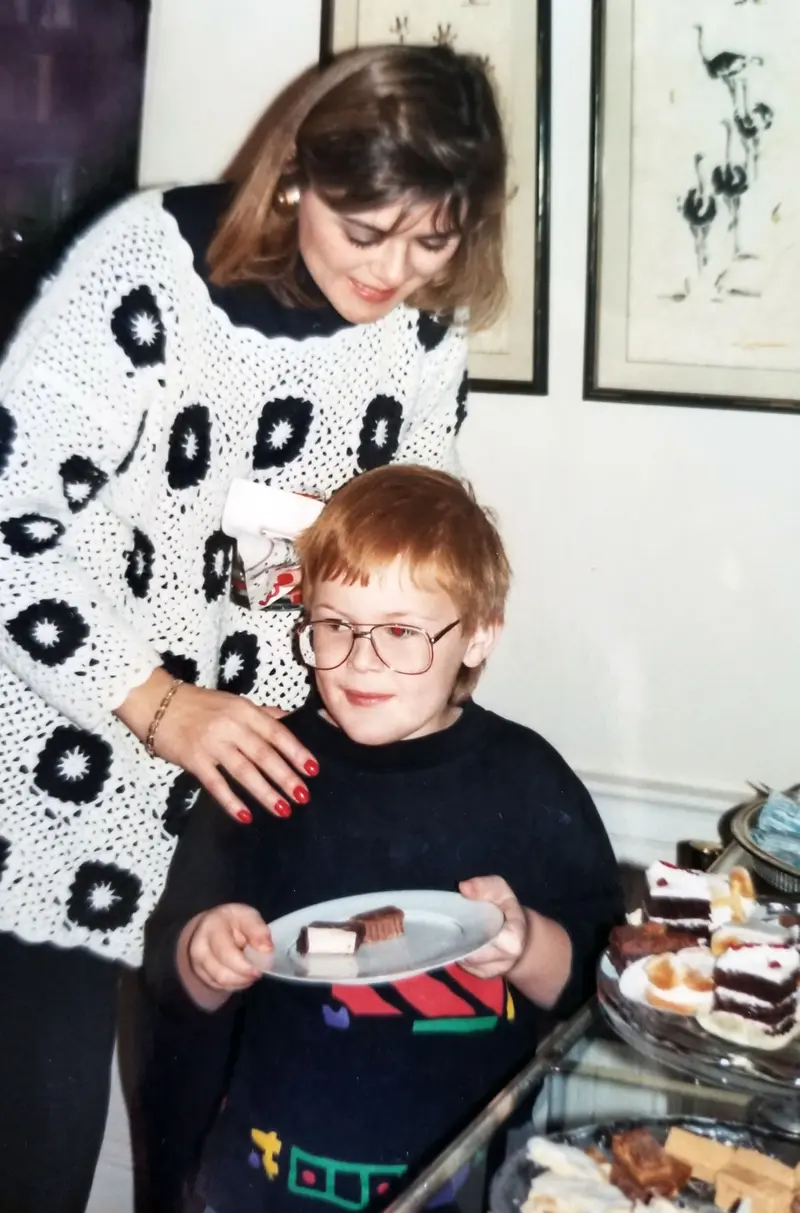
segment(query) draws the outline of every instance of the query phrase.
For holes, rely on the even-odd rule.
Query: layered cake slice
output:
[[[746,944],[728,949],[717,959],[714,968],[714,1010],[734,1015],[762,1030],[769,1036],[784,1036],[795,1028],[797,1020],[798,998],[798,973],[800,969],[800,955],[795,948],[780,944]]]
[[[647,891],[644,904],[644,913],[648,920],[692,933],[699,938],[709,938],[711,926],[711,887],[706,873],[689,869],[684,869],[663,861],[655,861],[647,870]]]

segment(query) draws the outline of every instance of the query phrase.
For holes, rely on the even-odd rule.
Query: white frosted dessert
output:
[[[714,959],[707,947],[697,947],[682,950],[676,953],[644,958],[630,966],[620,977],[620,991],[627,999],[670,1013],[691,1016],[702,1010],[710,1010],[713,1002],[713,977]]]
[[[656,861],[646,870],[647,890],[644,907],[646,918],[680,930],[689,931],[706,940],[714,929],[731,922],[743,922],[751,913],[755,903],[751,877],[744,868],[734,868],[729,875],[718,875],[680,867],[664,861]]]
[[[783,944],[761,943],[748,943],[727,949],[716,961],[714,968],[714,999],[712,1010],[736,1016],[754,1025],[766,1034],[778,1037],[785,1036],[796,1028],[798,1004],[798,974],[800,970],[800,955],[795,948]]]
[[[366,931],[362,924],[348,921],[343,923],[323,922],[313,922],[302,928],[297,941],[297,951],[302,957],[317,956],[353,956],[364,941]]]
[[[533,1137],[527,1143],[526,1152],[529,1159],[543,1169],[565,1177],[580,1178],[596,1181],[604,1178],[598,1164],[587,1154],[577,1147],[555,1142],[543,1137]]]

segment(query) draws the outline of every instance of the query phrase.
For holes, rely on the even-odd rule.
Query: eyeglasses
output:
[[[460,623],[459,618],[433,635],[419,627],[403,624],[379,624],[361,627],[340,619],[308,620],[298,630],[300,653],[305,664],[319,670],[332,670],[344,664],[350,656],[358,639],[369,639],[375,653],[384,666],[396,673],[418,675],[426,673],[433,664],[435,644]]]

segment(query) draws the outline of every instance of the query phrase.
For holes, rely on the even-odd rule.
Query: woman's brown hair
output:
[[[212,240],[208,256],[212,280],[221,285],[244,280],[264,281],[283,304],[313,306],[320,301],[298,274],[297,208],[286,204],[287,191],[310,187],[334,211],[353,214],[402,201],[437,204],[436,223],[460,233],[458,249],[438,280],[429,283],[407,301],[412,306],[445,315],[468,306],[471,328],[487,328],[504,306],[506,290],[502,256],[506,185],[507,155],[502,125],[492,87],[478,57],[456,53],[450,48],[396,45],[357,49],[305,72],[282,92],[265,113],[226,174],[237,191]]]

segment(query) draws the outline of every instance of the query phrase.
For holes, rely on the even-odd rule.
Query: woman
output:
[[[202,785],[245,827],[250,815],[235,792],[237,783],[280,817],[312,796],[316,761],[262,704],[293,708],[304,696],[305,678],[291,653],[292,610],[241,611],[229,601],[232,543],[219,527],[228,487],[236,476],[324,496],[360,471],[395,459],[445,465],[465,412],[465,334],[452,315],[467,306],[477,326],[493,318],[504,297],[501,257],[506,155],[495,99],[479,63],[449,50],[398,46],[355,51],[301,76],[271,107],[224,184],[144,194],[123,204],[78,243],[21,328],[0,373],[0,701],[5,721],[0,830],[0,1091],[0,1205],[21,1213],[81,1210],[87,1199],[106,1113],[119,963],[138,966],[143,925],[161,889],[179,821]]]

